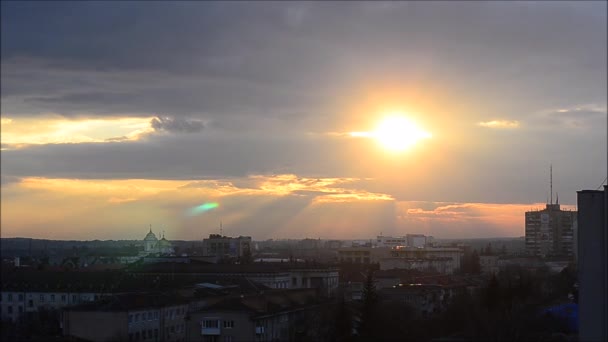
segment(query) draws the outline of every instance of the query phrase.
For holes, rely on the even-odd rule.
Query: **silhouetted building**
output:
[[[379,259],[380,270],[397,269],[414,269],[424,271],[434,270],[434,271],[445,274],[453,274],[461,265],[461,259],[464,254],[464,249],[456,247],[405,247],[392,249],[388,257]]]
[[[406,234],[406,236],[395,237],[391,236],[377,236],[377,238],[375,246],[380,247],[397,247],[401,246],[416,247],[424,247],[427,243],[427,236],[420,234]]]
[[[424,247],[426,244],[426,236],[421,234],[408,234],[406,235],[407,241],[407,246],[412,247]]]
[[[256,295],[228,297],[218,302],[191,313],[187,325],[187,341],[283,341],[303,339],[308,340],[318,340],[321,336],[315,336],[313,330],[306,330],[305,323],[309,317],[316,316],[321,311],[324,301],[319,299],[314,290],[277,290]]]
[[[479,260],[481,271],[482,273],[487,274],[496,274],[499,272],[498,261],[499,257],[494,255],[481,255],[480,257],[479,255]]]
[[[338,260],[343,263],[350,263],[363,264],[378,263],[381,258],[389,256],[390,248],[386,247],[382,247],[374,248],[370,246],[366,247],[363,246],[359,247],[345,247],[338,249]]]
[[[158,275],[145,277],[138,273],[119,271],[57,271],[18,269],[3,271],[1,275],[0,302],[2,320],[16,321],[21,317],[35,314],[44,311],[48,312],[59,310],[71,306],[92,302],[110,296],[122,293],[130,293],[152,291],[165,291],[172,290],[186,286],[190,286],[209,278],[199,277],[190,277],[184,278]],[[146,265],[152,267],[151,263]]]
[[[429,316],[438,314],[444,311],[447,305],[447,299],[451,290],[440,285],[416,284],[398,284],[393,287],[378,289],[378,294],[380,299],[385,301],[403,303],[413,309],[416,314],[423,316]]]
[[[404,269],[433,270],[440,273],[451,274],[460,267],[461,259],[464,253],[463,248],[435,247],[405,247],[404,246],[391,248],[387,247],[351,247],[341,248],[337,251],[340,263],[366,264],[373,264],[378,263],[381,270],[394,269]]]
[[[268,287],[274,289],[315,288],[325,296],[332,296],[338,287],[339,276],[337,268],[328,266],[302,263],[279,263],[228,264],[169,263],[144,264],[134,269],[132,273],[143,279],[155,280],[153,279],[171,279],[175,281],[185,281],[199,277],[214,277],[219,280],[228,277],[244,277],[250,280]]]
[[[242,257],[247,252],[251,252],[251,245],[252,241],[251,237],[245,236],[240,236],[235,238],[221,235],[219,234],[210,234],[208,239],[203,239],[203,255],[206,256],[231,257],[235,258]]]
[[[526,251],[528,255],[544,257],[552,256],[559,257],[574,257],[574,251],[573,236],[577,218],[577,212],[561,210],[559,203],[555,204],[547,204],[545,209],[537,211],[530,211],[525,213]]]
[[[377,236],[376,246],[379,247],[387,247],[406,246],[408,245],[407,238],[408,237],[403,236],[399,237],[387,236]]]
[[[608,341],[608,302],[607,298],[608,290],[608,216],[608,186],[604,186],[604,191],[583,190],[578,192],[578,267],[579,289],[579,341]]]
[[[185,341],[185,320],[188,310],[188,302],[181,298],[160,293],[144,294],[135,294],[131,293],[104,298],[102,300],[65,309],[62,316],[62,326],[64,336],[74,337],[91,341]]]

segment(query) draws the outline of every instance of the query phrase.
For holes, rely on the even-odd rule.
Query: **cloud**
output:
[[[11,148],[45,144],[109,142],[116,141],[134,141],[152,132],[150,125],[150,118],[128,117],[102,117],[71,119],[67,119],[58,115],[48,115],[43,117],[33,118],[19,118],[12,120],[10,125],[3,125],[1,139],[3,146]]]
[[[545,203],[519,204],[473,203],[420,202],[397,202],[397,214],[398,226],[405,227],[416,227],[430,235],[439,236],[451,235],[457,237],[486,237],[509,236],[521,236],[525,235],[523,220],[526,211],[536,210],[544,208]],[[575,206],[562,205],[563,210],[574,210]]]
[[[572,3],[441,3],[415,2],[398,4],[356,3],[244,3],[240,2],[124,3],[51,3],[2,2],[1,20],[2,118],[10,117],[14,122],[2,126],[2,173],[20,177],[207,180],[229,179],[240,192],[259,191],[260,181],[248,175],[295,174],[305,178],[375,178],[367,184],[344,183],[333,187],[389,196],[401,200],[473,202],[521,202],[544,199],[546,166],[552,161],[563,185],[564,199],[574,204],[577,189],[596,185],[605,175],[605,116],[577,111],[546,116],[529,114],[548,106],[569,111],[571,104],[589,103],[606,104],[606,4],[602,2]],[[387,156],[367,139],[339,139],[347,132],[366,129],[377,120],[377,109],[403,105],[419,110],[436,138],[408,155]],[[345,192],[332,193],[291,179],[287,185],[269,184],[271,190],[288,192],[285,212],[296,213],[316,196],[351,195]],[[500,118],[503,112],[521,125],[498,135],[494,129],[477,129],[472,123]],[[118,119],[134,119],[140,127],[121,127]],[[391,210],[388,201],[376,201],[381,210]],[[153,118],[151,113],[170,113],[170,119]],[[474,108],[493,116],[473,117]],[[349,207],[350,203],[334,203],[338,210]],[[282,209],[280,204],[267,204],[268,210]],[[200,129],[206,134],[178,134]],[[262,196],[246,204],[256,205]]]
[[[205,124],[201,120],[180,118],[176,117],[161,116],[157,116],[151,120],[151,126],[157,131],[164,131],[174,133],[196,133],[201,132],[205,128]]]
[[[370,238],[382,231],[388,235],[403,235],[409,233],[421,233],[442,238],[522,236],[524,211],[543,208],[544,203],[522,204],[475,203],[419,201],[395,201],[388,195],[360,190],[348,190],[334,186],[343,180],[312,180],[290,175],[266,176],[246,177],[265,184],[254,189],[235,187],[229,179],[180,181],[158,180],[87,180],[28,178],[3,189],[2,216],[3,236],[30,236],[79,239],[100,239],[143,238],[150,222],[155,228],[160,225],[166,230],[170,239],[197,239],[214,231],[219,221],[223,221],[225,233],[232,235],[250,235],[257,239],[294,237],[351,238]],[[194,216],[188,215],[189,209],[208,201],[220,204],[213,211]],[[37,207],[37,215],[23,215],[33,207]],[[59,209],[68,206],[75,209],[67,213]],[[267,184],[275,184],[281,189],[267,188]],[[52,236],[43,234],[41,227],[47,232],[52,232]],[[98,219],[90,220],[91,215],[97,215]],[[562,206],[569,209],[573,206]]]
[[[255,182],[256,186],[243,188],[236,187],[231,179],[191,180],[187,181],[163,180],[92,180],[27,178],[2,190],[2,219],[3,236],[30,236],[78,239],[122,239],[143,238],[150,223],[155,227],[162,226],[170,239],[196,239],[214,231],[219,221],[223,221],[225,233],[232,235],[250,235],[256,239],[295,237],[349,238],[370,238],[381,231],[386,234],[401,235],[408,233],[421,233],[445,238],[466,237],[523,236],[523,216],[525,211],[543,206],[543,204],[512,204],[415,201],[396,201],[386,194],[369,192],[363,189],[354,190],[342,188],[339,184],[350,184],[357,180],[345,179],[314,179],[292,175],[257,175],[242,179]],[[190,209],[206,202],[219,203],[217,208],[201,215],[188,215]],[[33,207],[37,208],[37,215],[24,215]],[[60,208],[74,208],[68,214]],[[90,220],[91,215],[96,215],[97,220]]]
[[[544,125],[557,128],[573,130],[591,130],[605,132],[604,128],[608,112],[605,104],[585,104],[581,105],[546,110],[539,112],[534,119],[538,125]]]
[[[131,202],[136,200],[135,198],[125,197],[112,197],[107,201],[110,203],[115,203],[117,204]]]
[[[7,175],[2,174],[4,175],[0,175],[1,182],[0,183],[3,187],[14,183],[19,183],[21,180],[21,178],[19,177]]]
[[[366,192],[360,192],[354,193],[329,194],[329,195],[320,196],[315,199],[314,203],[342,203],[346,202],[367,201],[392,201],[395,199],[391,196],[386,194],[382,194]]]
[[[25,99],[25,103],[30,103],[39,104],[47,107],[56,104],[72,105],[76,108],[82,108],[82,105],[85,105],[93,103],[111,103],[122,102],[132,98],[133,94],[112,92],[105,92],[97,91],[99,92],[73,93],[57,96],[35,97],[29,97]]]
[[[515,120],[491,120],[493,121],[480,122],[479,121],[478,126],[490,128],[503,129],[509,129],[518,128],[520,125],[519,121]]]
[[[387,219],[380,217],[361,218],[362,212],[349,214],[352,218],[341,217],[341,213],[350,212],[361,203],[373,208],[381,194],[371,194],[363,190],[341,189],[338,185],[354,181],[347,179],[309,179],[292,175],[277,175],[271,176],[257,175],[244,178],[258,184],[252,188],[239,188],[232,185],[232,181],[224,179],[183,181],[167,180],[93,180],[28,178],[3,192],[2,210],[7,215],[2,215],[3,232],[8,236],[21,235],[40,229],[42,221],[46,230],[53,226],[54,239],[65,235],[80,239],[80,234],[89,236],[94,227],[103,226],[103,232],[94,232],[107,238],[129,238],[135,232],[130,228],[125,231],[125,227],[133,227],[151,222],[159,222],[168,227],[173,238],[194,238],[199,235],[203,226],[205,230],[213,229],[219,214],[226,227],[244,235],[253,235],[257,238],[294,236],[319,232],[318,227],[310,225],[322,216],[328,224],[332,222],[342,229],[357,227],[362,230],[367,227],[362,223]],[[189,209],[206,202],[219,202],[218,208],[208,214],[196,216],[188,215]],[[36,217],[23,217],[26,207],[41,206]],[[69,214],[57,215],[58,207],[75,207]],[[89,220],[93,212],[102,215],[96,220]],[[384,196],[382,202],[392,202],[388,196]],[[79,226],[78,231],[65,228]],[[327,209],[339,206],[342,210]]]

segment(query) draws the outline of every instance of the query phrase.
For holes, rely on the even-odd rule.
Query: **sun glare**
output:
[[[385,148],[392,151],[402,151],[408,149],[422,139],[430,138],[431,134],[421,129],[413,122],[402,116],[391,116],[382,120],[371,135]]]

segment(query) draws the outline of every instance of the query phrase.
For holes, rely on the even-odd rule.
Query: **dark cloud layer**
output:
[[[348,3],[208,2],[1,2],[2,115],[13,118],[42,116],[50,112],[68,117],[151,116],[169,113],[152,120],[152,128],[169,134],[153,134],[140,141],[117,141],[110,143],[44,145],[2,152],[2,175],[89,178],[155,178],[188,179],[237,177],[250,174],[289,173],[313,176],[356,177],[379,177],[374,168],[404,176],[368,184],[369,188],[403,199],[494,201],[498,202],[544,200],[546,166],[553,161],[572,203],[575,190],[600,182],[605,174],[606,80],[606,2],[432,2]],[[436,84],[447,89],[456,103],[446,103],[442,115],[453,130],[484,143],[441,142],[428,157],[439,160],[429,166],[428,180],[407,179],[417,162],[389,163],[382,160],[366,141],[308,137],[304,133],[334,131],[336,118],[350,119],[336,103],[352,103],[354,108],[359,100],[354,89],[382,85],[384,81],[398,85]],[[475,128],[477,122],[495,120],[517,120],[522,126],[509,132]],[[451,108],[465,104],[484,114],[470,113],[471,117],[450,118]],[[584,104],[594,104],[599,110],[570,110]]]
[[[166,116],[159,116],[151,120],[151,126],[157,131],[162,131],[182,133],[195,133],[199,132],[203,130],[205,126],[203,122],[199,120],[192,120],[181,118],[174,118]]]
[[[194,113],[208,115],[252,112],[258,115],[282,115],[290,108],[307,108],[310,114],[340,95],[339,90],[358,80],[373,77],[391,77],[410,81],[439,80],[460,85],[454,92],[465,94],[486,87],[483,97],[519,109],[531,104],[538,106],[571,105],[575,102],[595,102],[604,98],[606,65],[605,3],[509,3],[487,2],[378,4],[352,3],[162,3],[52,2],[48,3],[10,2],[2,4],[2,74],[4,111],[14,114],[21,112],[32,114],[51,109],[68,115],[73,112],[101,113],[122,112],[146,113],[162,111],[190,116]],[[565,89],[561,83],[566,79],[577,86]]]

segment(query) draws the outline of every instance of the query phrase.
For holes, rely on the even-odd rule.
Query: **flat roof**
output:
[[[189,302],[184,298],[176,295],[168,294],[165,292],[151,292],[147,293],[135,293],[115,295],[106,297],[94,302],[82,304],[70,307],[65,310],[70,311],[95,311],[118,312],[142,309],[158,308],[183,304],[187,304]]]

